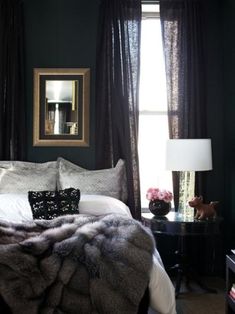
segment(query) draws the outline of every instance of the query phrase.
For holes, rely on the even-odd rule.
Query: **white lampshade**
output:
[[[173,171],[203,171],[212,170],[212,156],[211,143],[211,139],[172,139],[167,141],[166,146],[166,169]]]

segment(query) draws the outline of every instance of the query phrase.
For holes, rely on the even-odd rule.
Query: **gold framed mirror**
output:
[[[58,69],[48,68],[34,68],[34,102],[33,143],[34,146],[89,146],[89,110],[90,88],[90,68],[76,68],[68,69],[62,68]]]

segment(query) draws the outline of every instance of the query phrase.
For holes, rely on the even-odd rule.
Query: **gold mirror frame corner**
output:
[[[34,98],[33,127],[33,146],[37,146],[72,147],[72,146],[79,147],[89,147],[89,129],[90,111],[89,113],[90,105],[90,68],[34,68],[34,74],[33,72],[34,82],[34,87],[33,92]],[[46,75],[55,76],[55,80],[60,76],[73,75],[77,75],[82,77],[83,84],[82,95],[82,137],[81,139],[75,139],[64,136],[64,138],[40,138],[40,106],[41,102],[40,87],[40,79],[42,75]]]

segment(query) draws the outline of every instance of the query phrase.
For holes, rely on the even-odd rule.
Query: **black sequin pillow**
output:
[[[28,198],[31,208],[34,219],[45,219],[49,220],[59,216],[71,214],[78,214],[79,212],[78,206],[80,199],[80,189],[69,188],[64,190],[54,191],[28,191]]]

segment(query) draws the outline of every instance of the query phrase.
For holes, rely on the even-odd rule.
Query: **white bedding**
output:
[[[150,277],[149,289],[150,293],[150,305],[152,309],[162,314],[176,314],[175,305],[175,293],[174,288],[162,264],[161,259],[157,250],[155,250],[155,254],[153,256],[153,264]],[[122,202],[114,198],[101,195],[82,195],[79,204],[79,212],[82,214],[98,215],[115,213],[131,216],[129,208]],[[17,222],[29,221],[33,219],[31,209],[28,200],[28,194],[0,194],[0,219]]]
[[[98,215],[115,213],[120,214],[126,215],[131,217],[130,211],[128,207],[124,203],[119,200],[112,197],[100,195],[82,195],[79,204],[79,211],[81,214]],[[0,194],[0,219],[2,219],[17,222],[27,221],[33,219],[30,205],[28,201],[28,194]]]

